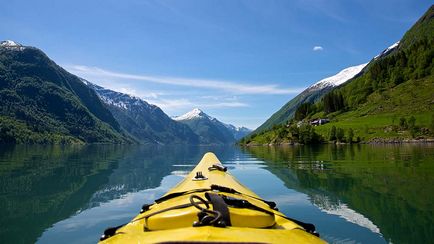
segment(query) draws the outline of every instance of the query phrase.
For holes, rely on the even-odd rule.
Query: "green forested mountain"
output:
[[[47,57],[41,50],[31,47],[25,47],[11,41],[3,41],[0,46],[0,143],[124,143],[132,140],[121,133],[120,127],[108,109],[104,107],[94,91],[81,82],[79,78],[67,72]]]
[[[399,141],[412,138],[421,139],[432,138],[434,133],[434,5],[428,10],[403,37],[400,42],[387,49],[380,55],[376,57],[364,68],[363,73],[343,84],[331,90],[327,100],[323,99],[315,103],[312,110],[303,119],[305,124],[314,119],[321,118],[329,118],[331,123],[315,127],[315,132],[322,136],[322,140],[355,141],[374,141],[395,140]],[[244,139],[242,143],[277,143],[297,140],[291,131],[295,124],[291,128],[283,125],[273,124],[273,129],[256,133],[249,137]],[[338,105],[332,102],[340,100]]]
[[[419,80],[432,79],[434,71],[433,58],[434,60],[434,6],[432,6],[416,23],[403,37],[396,49],[388,55],[374,60],[368,64],[368,68],[365,74],[356,78],[342,86],[339,90],[346,97],[346,104],[349,109],[355,109],[361,104],[371,101],[367,98],[374,93],[380,93],[393,88],[403,83]]]

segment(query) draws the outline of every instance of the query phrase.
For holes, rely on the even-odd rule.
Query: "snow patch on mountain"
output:
[[[388,54],[398,47],[398,46],[400,42],[401,41],[399,41],[395,43],[390,46],[383,51],[381,53],[374,57],[374,61],[375,60]]]
[[[104,103],[118,107],[124,109],[131,109],[131,107],[136,106],[143,106],[146,108],[151,109],[157,106],[150,104],[138,97],[123,93],[118,92],[99,86],[81,78],[81,81],[94,90],[95,90],[98,96]]]
[[[4,40],[6,41],[1,41],[0,43],[0,47],[1,47],[11,50],[17,50],[21,51],[25,49],[26,48],[22,45],[18,43],[11,40]]]
[[[209,118],[207,119],[212,120],[216,119],[206,114],[201,110],[198,108],[194,108],[193,110],[186,113],[180,116],[172,118],[177,121],[188,120],[198,119],[203,118]]]
[[[322,88],[331,86],[333,87],[338,86],[344,83],[358,74],[368,63],[364,63],[359,65],[346,68],[341,71],[335,75],[321,80],[309,87],[308,89],[322,89]]]
[[[235,132],[250,132],[251,130],[245,127],[241,126],[242,127],[237,127],[231,124],[228,124],[222,123],[225,127],[229,129],[234,131]]]

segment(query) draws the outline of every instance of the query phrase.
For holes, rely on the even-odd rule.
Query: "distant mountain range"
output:
[[[188,126],[199,136],[199,140],[204,144],[228,144],[233,143],[251,132],[251,130],[247,128],[243,127],[236,127],[232,125],[221,122],[215,118],[208,115],[201,110],[196,108],[191,111],[183,115],[172,118],[175,120],[184,124]]]
[[[190,144],[200,144],[204,145],[215,144],[231,144],[250,133],[250,129],[243,127],[236,127],[232,125],[223,123],[216,119],[206,114],[197,108],[181,116],[172,118],[166,115],[159,107],[150,104],[140,98],[101,87],[86,80],[82,79],[85,84],[96,92],[101,100],[107,107],[124,130],[131,136],[142,143],[167,144],[177,144],[181,143]]]
[[[150,104],[140,98],[101,87],[86,80],[82,79],[82,80],[86,85],[94,90],[102,101],[113,115],[123,129],[131,136],[141,143],[164,144],[177,144],[181,143],[190,144],[199,144],[199,137],[187,126],[173,120],[162,111],[159,107]]]
[[[177,121],[172,119],[163,112],[159,107],[150,104],[139,98],[104,88],[67,72],[50,59],[40,50],[36,48],[22,45],[13,41],[1,41],[0,49],[0,143],[31,143],[54,144],[87,143],[134,143],[157,144],[224,144],[233,143],[238,139],[246,135],[251,130],[221,123],[216,119],[187,121],[189,120]]]

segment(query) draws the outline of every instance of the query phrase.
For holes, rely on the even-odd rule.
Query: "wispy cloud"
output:
[[[177,77],[146,75],[141,75],[118,72],[108,70],[99,68],[80,65],[65,65],[66,69],[70,72],[85,78],[92,77],[92,79],[97,79],[102,80],[106,79],[115,80],[135,80],[155,83],[202,88],[222,90],[236,94],[292,94],[301,92],[303,88],[283,88],[275,84],[265,85],[255,85],[228,81],[205,79],[200,79]]]
[[[347,16],[346,12],[343,7],[344,7],[343,1],[337,0],[298,0],[298,6],[311,13],[323,15],[327,17],[343,23],[347,22]]]
[[[167,112],[167,110],[176,110],[184,108],[188,108],[194,106],[194,102],[193,104],[190,100],[181,98],[182,99],[147,99],[147,103],[148,102],[151,104],[153,104],[159,107]]]
[[[322,51],[325,49],[321,46],[314,46],[312,50],[315,51]]]
[[[147,101],[152,104],[156,105],[166,111],[170,111],[172,110],[176,111],[180,109],[188,109],[192,108],[197,107],[204,109],[209,108],[230,108],[245,107],[249,107],[249,104],[237,101],[227,102],[208,102],[194,101],[194,102],[188,99],[148,99]]]
[[[221,102],[219,103],[212,103],[199,105],[199,107],[206,108],[218,108],[231,107],[235,108],[236,107],[249,107],[249,105],[245,103],[239,102]]]

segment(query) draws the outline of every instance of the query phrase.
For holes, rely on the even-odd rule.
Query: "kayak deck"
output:
[[[274,203],[265,201],[239,182],[230,174],[213,153],[206,153],[200,162],[180,183],[151,205],[145,205],[140,213],[129,223],[124,226],[107,229],[100,243],[171,243],[175,242],[190,243],[205,242],[234,243],[286,243],[290,242],[303,243],[323,243],[325,242],[313,234],[314,226],[288,218],[278,211]]]

